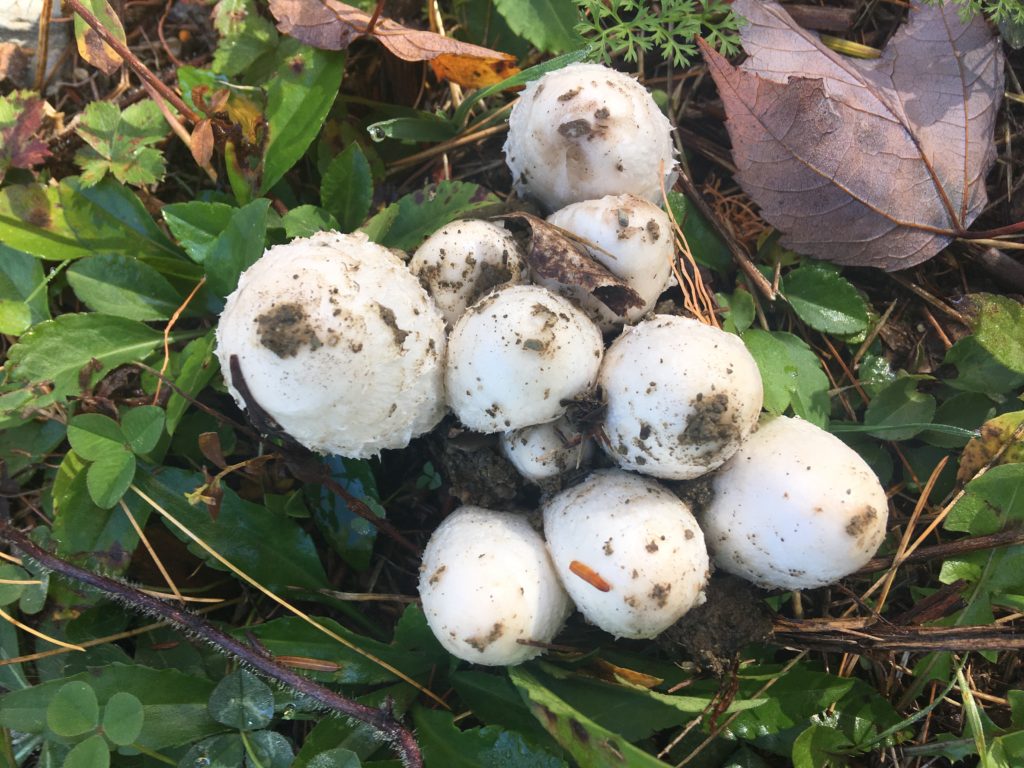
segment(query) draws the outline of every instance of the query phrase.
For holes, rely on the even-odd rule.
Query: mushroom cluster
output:
[[[549,224],[566,234],[636,297],[626,311],[613,311],[594,294],[534,272],[520,239],[495,222],[456,220],[427,239],[409,260],[358,235],[323,233],[272,248],[243,274],[221,317],[217,351],[232,395],[262,429],[286,435],[310,449],[361,458],[404,445],[435,427],[449,409],[463,430],[488,435],[524,479],[542,490],[539,515],[479,507],[469,498],[436,529],[424,552],[418,586],[428,624],[445,648],[461,659],[488,665],[515,664],[534,657],[557,636],[574,603],[588,621],[617,637],[653,638],[702,601],[712,564],[766,588],[796,589],[822,586],[855,571],[872,557],[886,534],[887,502],[878,480],[857,453],[823,430],[799,419],[762,417],[762,383],[758,367],[738,336],[678,314],[650,314],[671,281],[674,248],[671,221],[655,202],[675,176],[670,124],[635,79],[590,63],[547,74],[527,87],[511,112],[506,157],[517,191],[550,211]],[[662,482],[709,477],[714,497],[694,510]]]

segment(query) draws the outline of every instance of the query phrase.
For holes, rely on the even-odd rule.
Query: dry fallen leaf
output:
[[[74,28],[79,54],[87,62],[108,75],[114,74],[122,65],[123,59],[111,46],[104,41],[95,30],[86,23],[80,14],[76,13],[74,17]],[[121,21],[107,0],[81,0],[83,6],[99,20],[103,27],[122,43],[126,42],[126,36]]]
[[[380,16],[370,29],[371,15],[355,7],[333,0],[270,0],[270,10],[278,22],[279,31],[313,47],[329,50],[344,50],[359,37],[368,36],[378,41],[394,55],[405,61],[429,61],[436,75],[467,87],[480,87],[497,83],[518,72],[511,55],[463,42],[428,31],[412,29]]]
[[[749,58],[737,69],[706,45],[701,46],[726,108],[738,181],[760,206],[765,219],[785,234],[782,243],[793,250],[843,264],[902,270],[932,257],[972,223],[987,202],[984,179],[995,158],[993,128],[1003,88],[1003,60],[999,42],[980,15],[966,24],[952,5],[926,6],[913,2],[909,20],[896,33],[878,59],[871,61],[844,58],[823,45],[814,34],[801,29],[776,2],[762,0],[735,0],[732,8],[750,22],[740,32]]]
[[[46,160],[51,154],[45,141],[38,138],[46,114],[47,104],[29,91],[17,91],[0,101],[0,181],[2,181],[8,168],[30,169]]]

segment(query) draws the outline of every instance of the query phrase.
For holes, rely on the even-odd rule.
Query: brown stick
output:
[[[1024,630],[1004,625],[989,625],[962,627],[943,627],[897,626],[873,619],[839,619],[798,621],[776,618],[771,643],[793,648],[854,653],[861,654],[872,652],[925,652],[936,651],[959,652],[986,650],[1024,650]]]
[[[946,558],[962,554],[991,548],[1024,544],[1024,530],[1017,528],[1010,528],[991,534],[961,539],[918,549],[901,560],[901,564],[925,562],[934,559]],[[894,557],[878,557],[871,560],[855,573],[861,574],[870,573],[888,568],[892,565]]]

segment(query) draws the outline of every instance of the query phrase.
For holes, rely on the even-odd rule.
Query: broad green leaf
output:
[[[122,111],[113,103],[104,101],[93,101],[86,107],[75,130],[88,145],[76,152],[75,161],[83,170],[81,181],[88,186],[96,184],[109,172],[120,182],[139,186],[153,184],[163,179],[166,166],[162,153],[151,145],[163,140],[169,128],[157,104],[150,99],[130,105]]]
[[[377,242],[388,247],[411,251],[417,248],[425,238],[447,223],[479,210],[497,205],[500,201],[497,197],[482,187],[471,183],[447,180],[436,185],[429,185],[420,190],[406,195],[371,218],[363,228]]]
[[[95,734],[77,744],[69,751],[62,764],[62,768],[107,768],[110,764],[110,751],[102,735]]]
[[[136,470],[135,455],[125,450],[104,455],[90,465],[87,471],[87,488],[90,496],[95,504],[102,509],[111,509],[124,495],[132,481]]]
[[[830,727],[815,724],[809,727],[798,736],[793,745],[792,758],[794,768],[843,768],[847,763],[843,753],[844,748],[851,746],[842,733]]]
[[[104,74],[113,75],[123,63],[122,57],[89,26],[79,14],[74,14],[74,30],[79,54],[85,61],[101,70]],[[82,0],[83,6],[95,16],[103,27],[114,37],[122,43],[126,42],[125,32],[120,20],[107,0]]]
[[[62,442],[66,434],[66,427],[56,419],[44,421],[29,421],[17,427],[6,429],[0,429],[0,458],[4,463],[8,473],[14,480],[23,469],[40,463]]]
[[[461,699],[481,722],[497,725],[521,733],[537,744],[556,746],[547,731],[538,723],[515,687],[505,674],[495,674],[472,670],[459,670],[449,676],[450,681]]]
[[[721,768],[771,768],[767,762],[756,753],[745,747],[744,747],[731,754]]]
[[[92,254],[92,249],[79,241],[67,221],[57,188],[40,184],[9,185],[0,190],[0,244],[38,258],[57,261],[80,258]]]
[[[545,688],[531,675],[521,667],[513,667],[508,670],[509,676],[537,719],[558,743],[570,753],[577,763],[593,768],[621,768],[626,765],[632,768],[665,768],[666,764],[632,744],[617,734],[598,725],[578,712]]]
[[[346,57],[343,52],[325,51],[302,45],[293,39],[287,39],[277,48],[278,68],[268,85],[266,111],[268,126],[267,142],[260,191],[261,195],[272,188],[301,158],[318,134],[340,88]]]
[[[980,477],[973,480],[967,485],[965,494],[951,510],[944,523],[946,530],[968,533],[975,536],[995,533],[1015,522],[1024,522],[1024,464],[1009,464],[994,467]]]
[[[210,697],[208,706],[211,717],[221,723],[235,729],[251,731],[266,727],[274,716],[274,695],[268,685],[252,674],[244,670],[236,670],[223,678],[217,685]]]
[[[30,327],[32,323],[32,312],[28,305],[21,301],[0,299],[0,334],[17,336]]]
[[[495,7],[515,33],[528,40],[538,49],[547,53],[561,53],[580,46],[584,43],[573,28],[578,21],[578,10],[576,4],[570,0],[495,0]]]
[[[764,391],[764,408],[772,414],[782,414],[791,406],[795,414],[823,428],[828,420],[830,405],[828,394],[829,382],[816,355],[800,338],[785,332],[750,329],[742,334],[742,339],[757,363],[761,374]]]
[[[173,435],[177,428],[190,403],[178,390],[192,397],[197,396],[213,378],[220,369],[214,351],[215,341],[214,332],[211,331],[204,336],[190,342],[180,354],[180,370],[174,381],[177,389],[172,392],[166,407],[166,427],[169,434]]]
[[[209,287],[219,296],[226,296],[235,289],[241,273],[258,260],[263,253],[270,201],[262,197],[233,212],[227,225],[207,252],[203,265],[206,270]]]
[[[994,410],[994,405],[991,398],[981,393],[959,392],[938,405],[934,418],[936,424],[958,427],[975,432],[990,418]],[[971,438],[967,435],[946,434],[938,430],[925,430],[919,437],[932,445],[948,448],[964,447]]]
[[[118,692],[130,693],[142,702],[144,713],[143,728],[135,742],[147,748],[157,750],[185,744],[223,730],[223,726],[210,719],[205,706],[215,684],[211,680],[186,675],[174,670],[157,670],[134,664],[113,663],[66,679],[41,683],[31,688],[10,692],[0,696],[0,725],[26,733],[38,734],[44,731],[48,704],[60,688],[68,682],[88,683],[93,689],[100,704],[104,705]]]
[[[198,742],[189,749],[178,763],[179,768],[254,768],[246,758],[245,746],[239,734],[234,733],[208,738]]]
[[[140,734],[144,725],[145,711],[141,701],[133,694],[119,691],[113,694],[107,702],[104,708],[102,722],[103,733],[114,744],[122,746],[132,744]]]
[[[69,283],[79,298],[94,311],[141,321],[163,320],[168,318],[181,303],[182,299],[166,278],[151,266],[132,257],[119,254],[103,254],[85,258],[76,262],[67,272]]]
[[[974,294],[970,296],[971,311],[970,316],[972,329],[980,345],[994,357],[997,362],[1017,374],[1024,374],[1024,307],[1012,298],[988,294]]]
[[[692,205],[686,197],[679,192],[669,191],[668,196],[669,205],[676,222],[682,231],[697,263],[718,272],[727,273],[733,269],[733,260],[729,249],[696,207]]]
[[[164,410],[156,406],[141,406],[125,411],[122,415],[121,428],[130,448],[135,454],[142,455],[150,452],[155,448],[163,432],[165,416]]]
[[[1019,388],[1024,382],[1024,373],[1013,371],[1004,365],[980,343],[977,335],[970,335],[959,340],[947,351],[944,362],[956,367],[958,375],[954,378],[947,378],[943,382],[954,388],[973,392],[984,393],[1001,398],[1009,391]]]
[[[0,333],[11,335],[19,335],[31,325],[50,318],[50,313],[43,269],[41,262],[32,256],[0,244],[0,305],[10,309],[0,310]]]
[[[320,193],[322,206],[334,216],[342,232],[351,232],[361,225],[366,218],[369,211],[373,195],[373,181],[369,162],[358,143],[352,141],[343,152],[335,157],[328,166],[321,181]]]
[[[313,519],[326,542],[348,563],[356,569],[363,570],[369,567],[377,532],[376,527],[350,509],[344,499],[322,486],[317,486],[308,492]],[[357,499],[364,503],[381,518],[386,517],[386,512],[380,501],[373,471],[368,461],[347,459],[333,456],[324,459],[332,478]]]
[[[305,764],[306,768],[361,768],[362,764],[358,755],[348,749],[340,748],[333,748],[320,753],[314,756],[309,762]]]
[[[896,441],[909,439],[925,429],[932,421],[937,407],[934,397],[917,391],[917,386],[922,377],[912,376],[905,376],[897,379],[878,393],[872,400],[864,414],[864,426],[874,428],[869,434],[884,440]]]
[[[783,278],[781,288],[783,294],[798,316],[811,327],[823,333],[849,335],[865,331],[868,326],[868,307],[852,284],[848,281],[833,267],[815,261],[806,261]]]
[[[216,72],[229,76],[244,73],[262,58],[271,54],[279,41],[277,31],[272,23],[260,15],[252,0],[223,0],[214,7],[214,25],[222,39],[217,46],[211,67]]]
[[[177,241],[193,261],[202,264],[215,245],[218,237],[227,227],[236,209],[229,205],[222,203],[194,201],[167,205],[160,212]]]
[[[304,205],[290,210],[282,217],[281,222],[284,227],[286,235],[289,239],[309,236],[322,231],[339,231],[339,225],[333,216],[323,209],[310,205]]]
[[[31,574],[18,566],[11,563],[1,563],[0,568],[0,580],[7,583],[0,583],[0,606],[6,606],[18,601],[28,585],[16,583],[33,580]]]
[[[127,438],[119,425],[112,419],[101,414],[88,413],[73,417],[70,422],[67,430],[69,442],[79,456],[89,461],[94,461],[112,453],[123,452],[127,446]]]
[[[248,743],[252,755],[247,755],[246,765],[255,768],[289,768],[294,758],[294,752],[287,739],[279,733],[267,730],[241,734],[242,739]]]
[[[72,681],[65,684],[57,690],[48,704],[46,712],[46,726],[57,735],[65,737],[75,737],[86,733],[96,728],[99,722],[99,707],[96,693],[90,685],[81,681]]]
[[[729,310],[723,320],[722,329],[730,333],[741,334],[751,327],[755,316],[755,303],[749,292],[743,289],[738,289],[730,295],[722,294],[716,294],[716,299],[719,305]]]
[[[518,733],[495,726],[490,726],[461,731],[454,725],[452,713],[415,706],[413,713],[417,739],[423,751],[425,764],[431,768],[477,768],[481,766],[502,766],[506,768],[566,768],[566,763],[561,759],[539,748],[533,747]]]

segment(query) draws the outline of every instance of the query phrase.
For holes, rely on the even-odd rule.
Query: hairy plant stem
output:
[[[158,617],[189,633],[199,637],[224,652],[233,656],[256,671],[316,701],[326,708],[364,723],[372,728],[397,751],[405,767],[422,768],[422,757],[414,735],[396,719],[390,707],[373,708],[348,699],[279,664],[265,650],[252,648],[214,627],[195,614],[175,607],[169,603],[146,594],[125,583],[84,570],[46,551],[35,544],[5,519],[0,525],[0,539],[14,546],[40,565],[72,582],[90,587],[124,604],[138,612]]]

